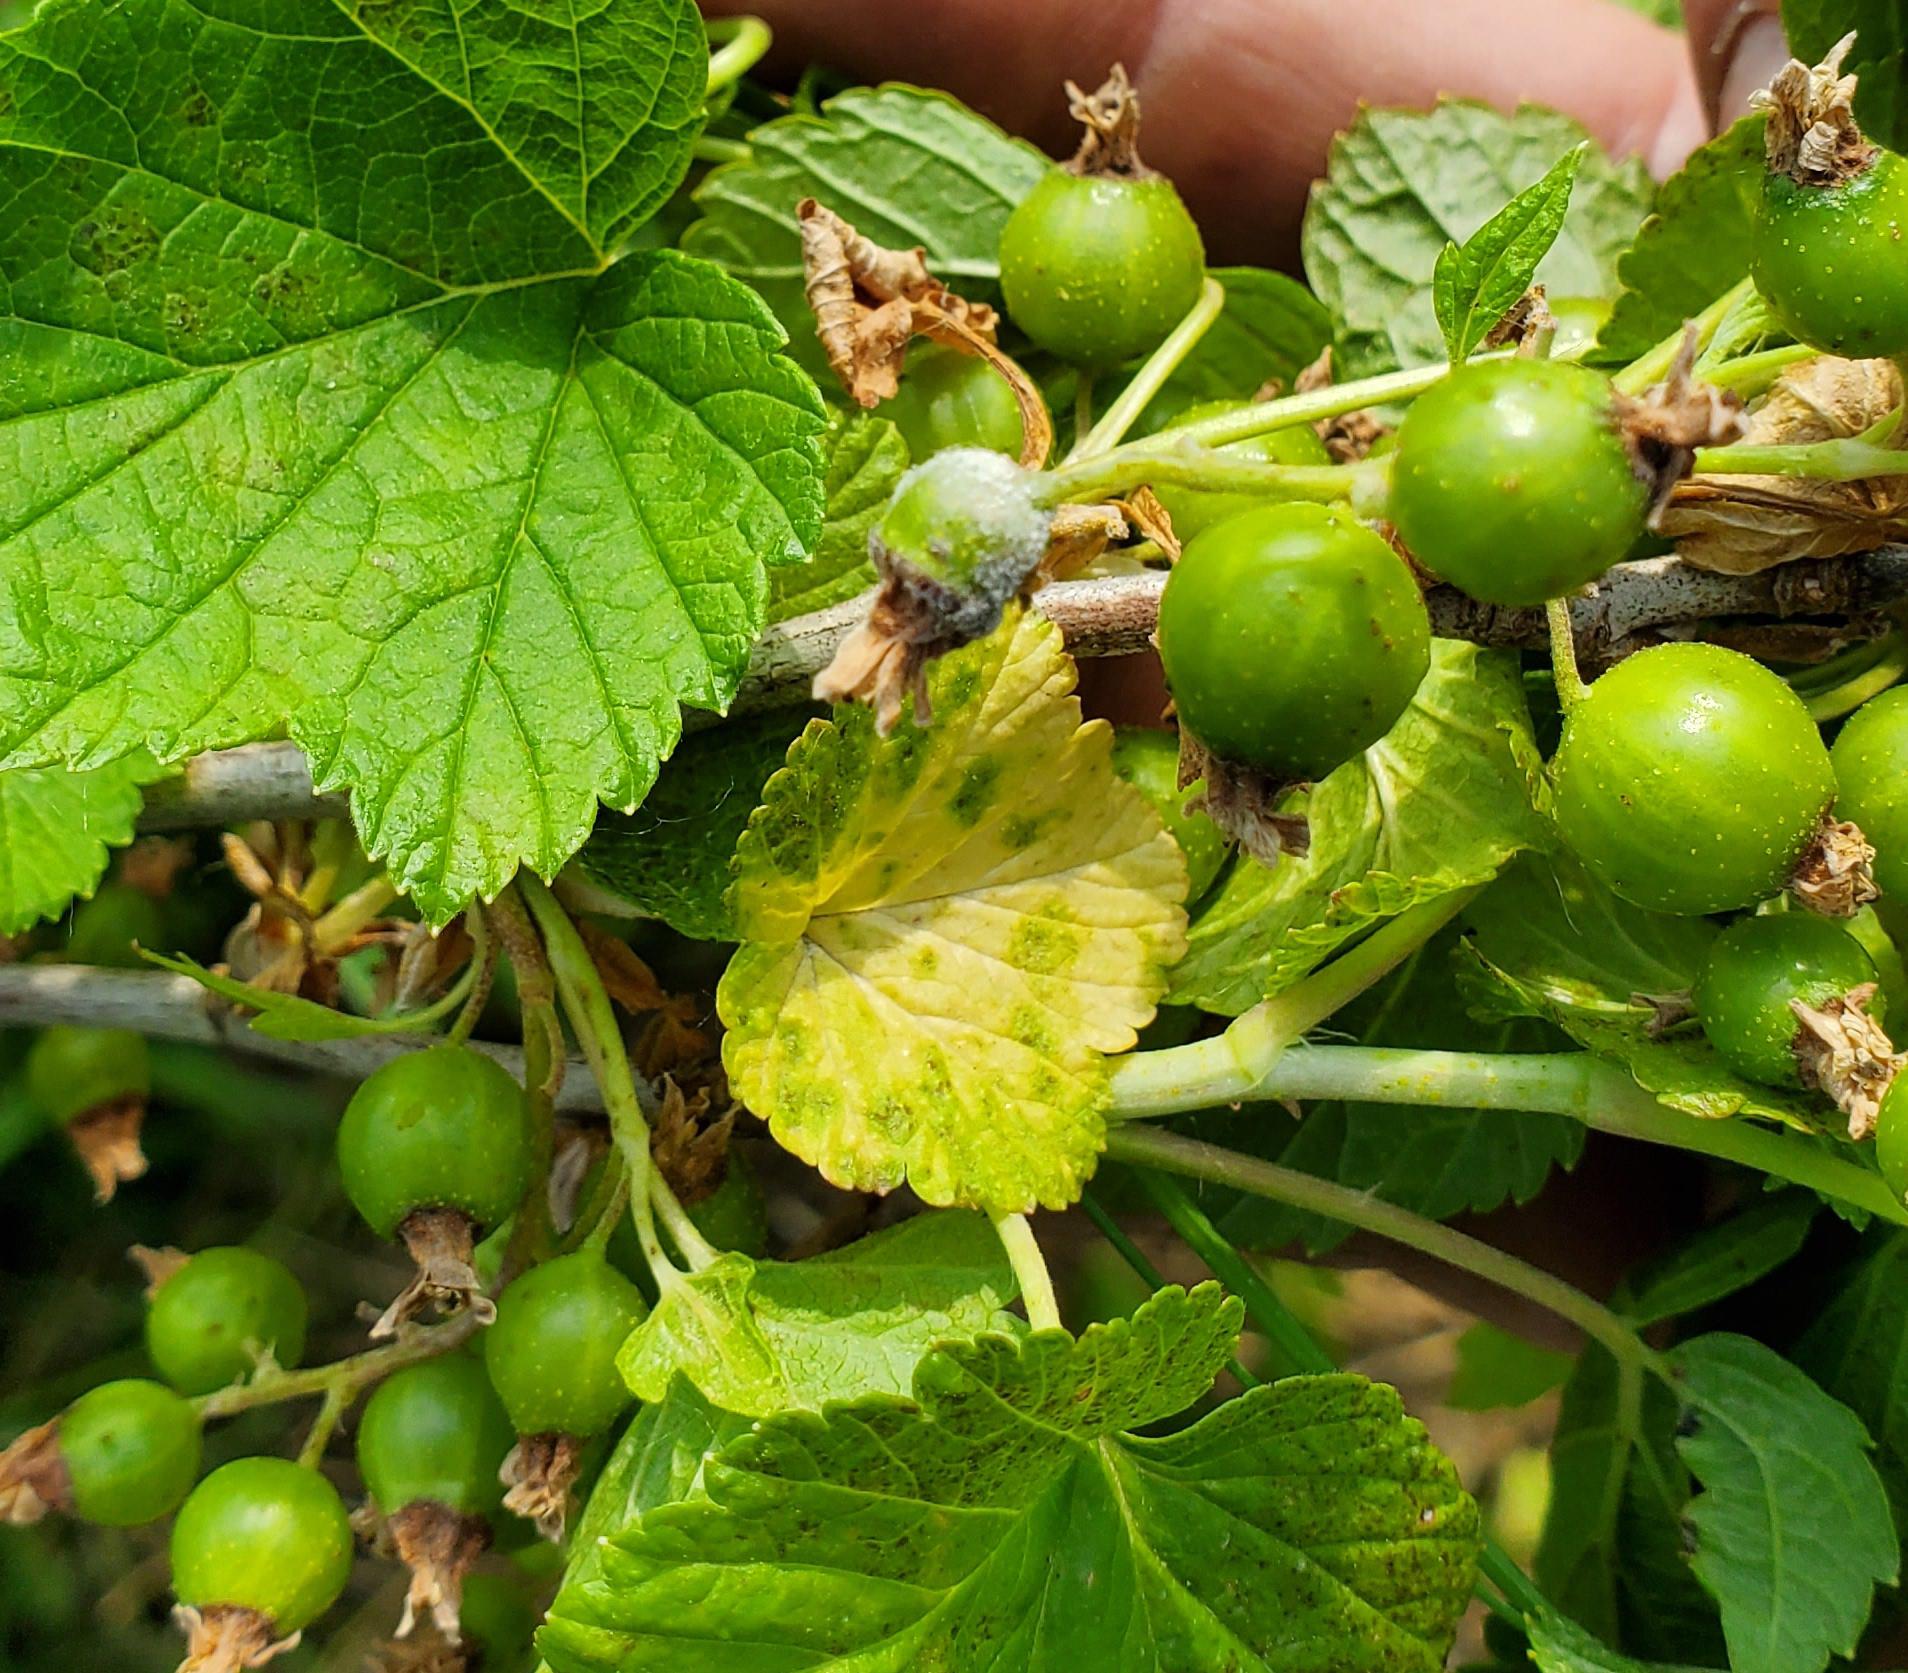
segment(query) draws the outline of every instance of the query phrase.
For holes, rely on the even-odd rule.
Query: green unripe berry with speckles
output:
[[[301,1285],[279,1261],[244,1247],[220,1247],[200,1251],[160,1283],[149,1304],[145,1330],[148,1352],[162,1375],[185,1395],[205,1394],[239,1380],[255,1370],[260,1352],[268,1353],[283,1368],[296,1367],[304,1351],[308,1308]]]
[[[420,1500],[442,1505],[461,1515],[485,1516],[499,1508],[504,1491],[498,1472],[516,1437],[480,1358],[473,1352],[456,1352],[397,1371],[378,1387],[366,1404],[357,1435],[356,1454],[368,1489],[381,1512],[388,1516]]]
[[[1171,518],[1175,535],[1183,542],[1226,519],[1268,504],[1267,496],[1233,491],[1209,490],[1174,484],[1158,484],[1153,491]],[[1220,448],[1219,453],[1273,464],[1303,466],[1329,465],[1331,461],[1322,441],[1308,424],[1288,426]],[[1214,401],[1191,406],[1174,421],[1176,427],[1244,409],[1245,403]]]
[[[911,350],[896,395],[882,404],[878,412],[897,426],[916,462],[953,447],[980,447],[1018,459],[1023,444],[1023,422],[1018,401],[1003,374],[983,358],[931,343]]]
[[[146,1097],[151,1089],[148,1045],[140,1035],[126,1030],[57,1025],[40,1030],[26,1057],[26,1082],[29,1095],[50,1119],[62,1125],[88,1112],[125,1099]]]
[[[170,1539],[174,1591],[181,1603],[203,1611],[220,1607],[251,1610],[267,1619],[277,1637],[304,1629],[337,1599],[349,1578],[353,1560],[353,1538],[347,1512],[334,1487],[318,1472],[279,1458],[251,1457],[228,1463],[201,1482],[181,1508]]]
[[[1908,904],[1908,687],[1887,691],[1869,701],[1844,723],[1830,752],[1838,785],[1837,816],[1853,821],[1876,850],[1872,871],[1885,900]]]
[[[80,1397],[58,1419],[57,1436],[60,1457],[66,1468],[73,1513],[96,1524],[134,1527],[172,1512],[189,1493],[198,1470],[201,1452],[200,1422],[192,1407],[175,1391],[145,1379],[127,1379],[103,1384]]]
[[[1602,675],[1566,715],[1560,745],[1550,767],[1556,827],[1564,841],[1608,888],[1633,904],[1668,913],[1698,915],[1745,908],[1783,892],[1836,794],[1828,751],[1803,704],[1782,680],[1748,656],[1716,646],[1686,642],[1642,650]]]
[[[1481,602],[1531,606],[1574,591],[1623,559],[1643,531],[1649,498],[1616,425],[1609,380],[1596,372],[1553,361],[1515,359],[1465,365],[1416,400],[1398,431],[1388,502],[1389,513],[1412,556],[1440,578]]]
[[[1410,572],[1388,544],[1342,509],[1286,502],[1264,506],[1208,529],[1187,545],[1161,596],[1156,640],[1181,723],[1204,746],[1225,760],[1284,781],[1315,780],[1384,736],[1406,708],[1429,667],[1430,631],[1423,599]]]
[[[634,1399],[617,1368],[617,1354],[648,1311],[637,1287],[591,1248],[541,1264],[515,1279],[498,1300],[496,1320],[483,1335],[484,1357],[491,1379],[518,1434],[558,1433],[587,1438],[607,1427]]]
[[[1754,234],[1753,273],[1757,289],[1786,330],[1798,340],[1821,351],[1853,358],[1895,357],[1908,352],[1908,161],[1885,149],[1853,177],[1834,184],[1806,184],[1774,170],[1766,175]]]
[[[1204,250],[1198,229],[1171,182],[1159,175],[1085,175],[1057,167],[1044,177],[1012,213],[1002,232],[999,253],[1002,288],[1011,320],[1038,346],[1074,364],[1090,368],[1113,366],[1153,350],[1197,302],[1205,272]]]
[[[1691,996],[1705,1036],[1728,1065],[1749,1080],[1772,1087],[1802,1086],[1795,1046],[1800,1024],[1791,1004],[1797,1001],[1818,1008],[1877,978],[1876,966],[1863,947],[1839,924],[1803,911],[1744,918],[1728,928],[1714,941]]]

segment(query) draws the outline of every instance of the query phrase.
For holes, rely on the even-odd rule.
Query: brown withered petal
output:
[[[25,1431],[0,1452],[0,1525],[25,1526],[39,1522],[49,1511],[70,1509],[71,1481],[58,1445],[58,1419],[53,1420]]]
[[[568,1515],[572,1491],[580,1471],[582,1444],[576,1437],[558,1433],[522,1436],[503,1463],[500,1476],[507,1489],[503,1502],[506,1509],[533,1522],[542,1536],[556,1543],[562,1539]]]
[[[1826,1093],[1847,1116],[1849,1138],[1860,1141],[1873,1135],[1881,1100],[1904,1063],[1886,1032],[1865,1010],[1878,991],[1875,983],[1864,983],[1817,1009],[1798,999],[1790,1003],[1799,1025],[1793,1049],[1804,1084]]]
[[[496,1310],[472,1264],[475,1236],[470,1218],[460,1210],[435,1208],[415,1210],[397,1228],[416,1269],[412,1280],[370,1328],[372,1340],[388,1340],[429,1305],[447,1314],[467,1309],[484,1326],[494,1321]]]
[[[177,1673],[236,1673],[263,1666],[298,1647],[303,1638],[298,1632],[278,1639],[268,1618],[254,1610],[219,1605],[202,1610],[180,1604],[173,1610],[174,1621],[187,1633],[189,1650]]]

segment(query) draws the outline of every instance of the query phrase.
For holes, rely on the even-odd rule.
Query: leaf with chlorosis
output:
[[[618,1361],[627,1384],[645,1401],[661,1400],[676,1375],[686,1377],[712,1405],[747,1417],[763,1417],[877,1393],[906,1394],[919,1359],[937,1342],[1011,1328],[1015,1322],[1004,1312],[1018,1291],[993,1227],[978,1214],[950,1211],[922,1215],[844,1248],[795,1263],[755,1261],[734,1252],[665,1287],[656,1305],[623,1347]]]
[[[680,180],[702,120],[708,50],[692,0],[608,0],[594,7],[181,5],[172,0],[53,0],[0,42],[0,154],[9,219],[0,250],[0,430],[0,767],[99,766],[146,747],[160,759],[287,732],[307,750],[320,789],[348,789],[359,836],[434,923],[502,887],[522,861],[551,874],[583,840],[600,801],[634,806],[680,734],[680,706],[725,707],[766,616],[768,566],[798,559],[819,531],[821,400],[761,299],[710,265],[667,250],[617,257]]]
[[[0,936],[16,934],[39,921],[61,915],[75,898],[89,898],[107,869],[111,849],[131,842],[142,803],[141,786],[163,775],[146,756],[136,754],[88,771],[47,768],[0,772]]]
[[[742,942],[718,989],[732,1088],[785,1146],[844,1188],[885,1191],[907,1183],[928,1202],[1011,1212],[1075,1201],[1103,1146],[1106,1055],[1128,1050],[1153,1011],[1184,940],[1185,862],[1149,803],[1113,771],[1111,727],[1081,720],[1073,667],[1051,622],[1029,610],[930,668],[931,724],[905,721],[885,740],[861,707],[811,725],[774,778],[737,849],[733,913]]]
[[[1157,1293],[1130,1318],[1089,1327],[1077,1340],[1057,1331],[952,1344],[927,1356],[915,1374],[912,1400],[874,1399],[766,1420],[705,1464],[699,1494],[646,1514],[602,1551],[598,1585],[553,1613],[538,1646],[555,1673],[674,1672],[729,1666],[895,1673],[918,1668],[1013,1668],[1019,1673],[1436,1673],[1473,1586],[1479,1545],[1477,1509],[1393,1389],[1350,1375],[1295,1377],[1255,1389],[1165,1437],[1132,1434],[1201,1399],[1235,1347],[1242,1310],[1210,1285]]]

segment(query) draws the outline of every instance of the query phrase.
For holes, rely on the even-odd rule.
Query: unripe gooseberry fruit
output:
[[[1830,752],[1838,787],[1837,814],[1857,824],[1876,851],[1872,866],[1874,878],[1884,897],[1908,902],[1908,686],[1884,692],[1863,705],[1844,723]]]
[[[399,1056],[375,1070],[354,1092],[337,1131],[337,1153],[347,1195],[373,1230],[387,1238],[417,1209],[458,1210],[479,1227],[494,1225],[514,1211],[526,1190],[533,1167],[532,1117],[520,1086],[497,1063],[466,1046],[447,1044]]]
[[[638,1288],[591,1248],[532,1267],[509,1285],[498,1300],[496,1320],[484,1334],[484,1355],[489,1374],[516,1431],[525,1435],[555,1433],[586,1439],[607,1427],[634,1399],[617,1368],[617,1354],[648,1311]]]
[[[204,1479],[181,1506],[171,1537],[173,1588],[179,1602],[201,1612],[239,1610],[255,1613],[279,1639],[302,1629],[338,1599],[350,1575],[354,1544],[347,1512],[334,1487],[318,1472],[279,1458],[251,1457],[230,1462]]]
[[[1803,704],[1782,680],[1748,656],[1706,643],[1679,643],[1643,650],[1601,675],[1565,716],[1561,742],[1550,766],[1556,828],[1564,841],[1598,879],[1623,899],[1652,910],[1691,916],[1740,909],[1777,895],[1788,885],[1837,792],[1827,750]]]
[[[1174,484],[1159,484],[1153,491],[1171,518],[1174,533],[1182,542],[1231,517],[1267,504],[1267,496],[1235,491],[1204,489]],[[1220,454],[1281,465],[1315,466],[1331,464],[1330,456],[1316,432],[1308,424],[1289,425],[1219,448]],[[1191,405],[1173,421],[1175,427],[1246,409],[1247,403],[1213,401]]]
[[[1740,919],[1715,939],[1691,996],[1705,1036],[1729,1067],[1748,1080],[1771,1087],[1802,1087],[1805,1083],[1796,1049],[1800,1023],[1792,1005],[1796,1002],[1818,1009],[1877,979],[1876,967],[1864,948],[1839,923],[1799,910]]]
[[[1275,503],[1244,513],[1203,532],[1187,545],[1162,591],[1156,641],[1182,726],[1217,757],[1285,782],[1315,780],[1384,736],[1406,708],[1429,667],[1430,630],[1422,595],[1408,569],[1387,544],[1345,511],[1313,504]]]
[[[1018,459],[1023,443],[1023,421],[1019,404],[1005,377],[984,359],[936,343],[911,350],[896,395],[881,405],[879,415],[896,424],[916,462],[955,446],[984,448]]]
[[[685,1205],[688,1216],[700,1234],[718,1250],[739,1252],[755,1259],[764,1253],[767,1243],[766,1201],[756,1173],[744,1154],[732,1145],[726,1154],[723,1176],[711,1193]]]
[[[368,1490],[382,1513],[391,1516],[410,1504],[428,1501],[465,1516],[487,1516],[499,1507],[504,1492],[498,1473],[516,1435],[478,1355],[459,1351],[400,1370],[379,1385],[366,1404],[357,1437],[357,1456]]]
[[[144,1038],[132,1031],[57,1024],[40,1030],[28,1051],[25,1068],[28,1094],[50,1119],[62,1126],[95,1110],[130,1099],[144,1100],[150,1092],[149,1054]]]
[[[144,965],[137,948],[160,948],[169,944],[164,914],[159,902],[141,890],[122,882],[105,883],[92,898],[74,907],[71,929],[60,955],[73,962],[107,967],[140,968]]]
[[[1898,1200],[1908,1201],[1908,1074],[1897,1075],[1880,1100],[1875,1129],[1876,1159],[1885,1181]]]
[[[233,1246],[201,1250],[159,1283],[149,1302],[144,1333],[149,1354],[162,1375],[185,1395],[206,1394],[250,1375],[261,1353],[268,1353],[281,1368],[296,1367],[304,1352],[309,1307],[301,1285],[282,1263],[255,1250]]]
[[[1611,384],[1603,375],[1574,365],[1546,360],[1512,359],[1465,364],[1414,401],[1397,433],[1387,510],[1407,548],[1426,569],[1475,599],[1498,605],[1533,605],[1574,592],[1623,559],[1644,531],[1650,489],[1637,473],[1618,427]]]
[[[127,1379],[102,1384],[79,1398],[58,1418],[58,1449],[66,1471],[72,1512],[88,1521],[109,1526],[133,1526],[156,1520],[177,1508],[191,1489],[201,1461],[201,1434],[198,1416],[182,1396],[155,1381]]]
[[[1148,798],[1184,854],[1189,875],[1188,902],[1197,902],[1209,888],[1230,851],[1230,841],[1204,812],[1185,813],[1189,792],[1178,785],[1179,752],[1176,739],[1167,731],[1121,727],[1115,737],[1112,762],[1119,775]]]
[[[1808,347],[1849,358],[1896,357],[1908,352],[1908,162],[1894,152],[1877,149],[1871,159],[1848,179],[1830,183],[1801,182],[1773,169],[1765,175],[1753,237],[1752,272],[1757,289],[1786,331]]]

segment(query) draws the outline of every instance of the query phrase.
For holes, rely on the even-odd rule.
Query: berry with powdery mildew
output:
[[[1116,66],[1107,82],[1091,97],[1069,82],[1072,112],[1087,128],[1080,149],[1070,162],[1049,172],[1016,208],[1003,229],[999,251],[1001,283],[1010,319],[1039,346],[1072,363],[1091,368],[1115,365],[1153,350],[1198,301],[1205,273],[1204,248],[1198,229],[1171,182],[1145,166],[1137,154],[1139,103],[1122,69]]]
[[[149,1301],[145,1332],[148,1353],[163,1376],[184,1394],[205,1394],[251,1375],[263,1354],[285,1369],[298,1365],[304,1350],[308,1310],[303,1288],[281,1262],[244,1247],[221,1247],[199,1251],[158,1282]]]
[[[1472,597],[1494,605],[1533,605],[1574,592],[1623,559],[1644,531],[1651,493],[1621,433],[1611,385],[1601,374],[1560,362],[1516,359],[1463,365],[1416,400],[1398,431],[1388,501],[1389,514],[1406,546],[1425,568]]]
[[[1620,897],[1651,910],[1693,916],[1748,907],[1779,894],[1790,884],[1821,830],[1836,789],[1827,751],[1805,707],[1782,680],[1748,656],[1712,645],[1685,642],[1642,650],[1601,676],[1565,715],[1562,739],[1550,767],[1556,830],[1594,875]]]

